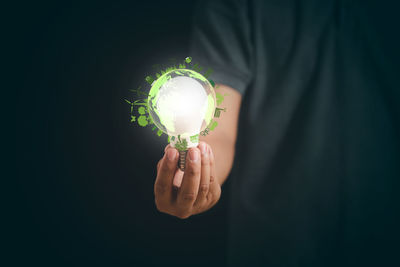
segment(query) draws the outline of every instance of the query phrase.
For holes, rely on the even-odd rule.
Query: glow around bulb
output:
[[[186,69],[176,69],[164,74],[156,80],[153,84],[149,94],[148,101],[149,113],[157,127],[172,138],[171,145],[174,146],[179,137],[180,140],[185,140],[187,147],[197,146],[197,141],[194,142],[190,137],[198,134],[207,127],[211,120],[216,106],[215,93],[213,87],[205,77],[195,71]]]

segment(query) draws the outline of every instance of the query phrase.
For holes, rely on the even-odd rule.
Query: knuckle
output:
[[[191,202],[195,201],[196,197],[196,194],[192,193],[184,193],[182,197],[183,201],[187,202]]]
[[[209,190],[209,185],[207,184],[204,184],[200,185],[200,192],[203,194],[207,194]]]
[[[188,168],[190,169],[186,170],[188,174],[188,175],[192,176],[196,176],[200,175],[200,170],[196,168]]]
[[[214,175],[210,175],[210,183],[214,182],[215,180],[215,176]]]

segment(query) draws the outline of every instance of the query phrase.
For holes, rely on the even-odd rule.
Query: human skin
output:
[[[218,85],[216,91],[223,95],[227,95],[224,99],[223,106],[227,108],[227,112],[222,113],[218,120],[218,126],[210,134],[205,137],[201,137],[198,146],[189,149],[184,173],[177,166],[179,155],[178,151],[169,145],[166,146],[164,155],[157,164],[157,175],[154,186],[155,202],[157,209],[161,212],[175,216],[182,219],[186,219],[192,215],[204,212],[208,210],[216,204],[220,198],[221,192],[221,187],[227,178],[231,170],[235,153],[235,146],[237,135],[238,120],[242,96],[237,91],[230,87],[225,85]]]

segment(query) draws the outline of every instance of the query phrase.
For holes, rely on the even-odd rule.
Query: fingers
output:
[[[209,192],[210,182],[210,156],[209,158],[210,149],[208,145],[204,142],[200,142],[199,147],[201,154],[201,169],[200,182],[198,194],[197,198],[194,204],[194,206],[201,206],[207,203],[207,196]]]
[[[160,168],[161,163],[164,157],[160,159],[157,164],[157,174]],[[170,148],[171,148],[170,144],[167,144],[164,149],[164,155],[169,147]]]
[[[164,150],[165,153],[169,147],[170,149],[171,147],[171,145],[169,144],[167,144]]]
[[[177,166],[178,158],[178,153],[176,149],[172,148],[168,148],[165,153],[163,159],[159,163],[157,176],[154,187],[155,199],[157,207],[161,210],[166,206],[170,204],[172,197],[172,188],[173,180]]]
[[[162,161],[162,159],[160,159],[157,164],[157,173],[158,173],[160,165]]]
[[[216,178],[215,173],[215,169],[214,156],[211,147],[204,142],[200,142],[198,148],[190,148],[187,155],[185,172],[182,172],[177,166],[179,155],[177,150],[168,145],[165,149],[164,157],[157,163],[157,176],[154,189],[157,207],[159,211],[173,215],[183,219],[187,218],[192,215],[200,213],[205,211],[212,207],[218,200],[220,196],[221,190],[219,183]]]
[[[221,193],[221,187],[218,180],[216,176],[215,165],[215,158],[212,150],[210,146],[209,148],[210,154],[210,182],[209,193],[207,196],[207,204],[212,206],[213,205],[218,201]]]
[[[188,212],[192,207],[197,197],[200,180],[201,165],[201,161],[200,152],[198,148],[194,147],[189,149],[186,161],[185,171],[183,177],[182,183],[178,193],[177,202],[178,205],[182,214],[179,215],[179,217],[184,218],[189,216]]]
[[[215,164],[215,158],[211,147],[209,147],[210,157],[210,184],[211,184],[218,181],[216,181]]]

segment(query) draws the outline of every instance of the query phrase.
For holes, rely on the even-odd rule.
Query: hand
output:
[[[157,164],[157,176],[154,187],[155,199],[156,206],[159,211],[184,219],[196,214],[206,211],[216,204],[220,197],[221,191],[221,187],[215,176],[215,169],[214,156],[211,147],[203,141],[197,147],[189,149],[186,160],[185,172],[182,172],[177,166],[179,155],[177,150],[168,145],[165,149],[165,153],[163,157]]]

